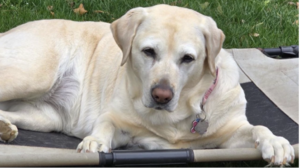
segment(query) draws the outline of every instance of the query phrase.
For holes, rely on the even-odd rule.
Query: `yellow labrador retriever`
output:
[[[30,130],[46,132],[51,131],[58,131],[84,139],[77,147],[78,152],[92,152],[101,151],[108,152],[112,149],[126,145],[137,145],[145,149],[202,148],[223,148],[258,147],[261,151],[264,159],[272,164],[281,165],[294,161],[294,150],[286,139],[273,135],[267,127],[250,125],[245,115],[246,102],[244,92],[240,86],[237,66],[231,55],[221,48],[225,37],[223,33],[212,19],[189,9],[165,5],[157,5],[149,8],[135,8],[129,11],[122,17],[111,24],[99,22],[78,22],[62,20],[43,20],[26,23],[0,35],[0,136],[3,141],[11,141],[16,138],[18,132],[17,127]]]

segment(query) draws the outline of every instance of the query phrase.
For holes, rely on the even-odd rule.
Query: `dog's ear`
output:
[[[129,10],[125,15],[115,21],[111,24],[111,30],[114,38],[117,44],[121,49],[123,53],[123,57],[122,61],[121,66],[124,65],[130,55],[132,42],[135,36],[137,29],[143,20],[146,14],[146,10],[143,8],[140,7]]]
[[[205,25],[201,26],[205,39],[206,50],[207,60],[208,66],[212,74],[215,75],[215,69],[216,71],[215,63],[215,59],[216,57],[219,53],[222,47],[225,37],[223,31],[218,28],[214,20],[210,17],[206,17],[205,21]]]

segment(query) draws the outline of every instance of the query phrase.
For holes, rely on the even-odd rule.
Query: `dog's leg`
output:
[[[0,116],[0,139],[1,141],[10,142],[16,138],[18,134],[18,130],[16,126],[12,124],[11,123],[9,120],[4,118],[5,117]]]
[[[2,66],[1,59],[0,57],[0,102],[16,99],[20,99],[27,98],[25,99],[35,98],[40,96],[46,92],[50,90],[51,86],[53,85],[54,71],[48,72],[44,74],[40,72],[43,72],[42,67],[39,68],[32,65],[26,65],[15,63],[11,63],[11,66],[9,67]],[[27,68],[30,67],[32,68]]]
[[[82,142],[78,145],[77,150],[77,152],[82,152],[80,153],[89,152],[93,152],[102,151],[107,153],[111,151],[113,137],[115,133],[115,127],[110,117],[108,112],[99,116],[96,121],[94,125],[93,130],[91,135],[84,138]]]
[[[270,165],[288,165],[289,162],[293,163],[294,157],[294,150],[293,148],[290,144],[285,138],[273,135],[273,133],[267,128],[263,126],[255,126],[252,128],[252,132],[253,140],[255,140],[255,147],[259,148],[262,153],[265,160],[269,161]]]
[[[17,137],[18,133],[17,127],[23,129],[35,131],[45,132],[56,131],[61,131],[62,129],[62,122],[59,115],[57,113],[51,106],[43,106],[43,110],[40,110],[33,106],[28,104],[24,104],[21,106],[16,106],[22,108],[18,110],[13,112],[3,111],[0,110],[0,140],[7,142],[9,142],[13,140]]]
[[[181,143],[179,146],[173,145],[168,141],[164,139],[159,137],[152,134],[143,134],[145,135],[141,135],[134,137],[134,138],[132,143],[137,145],[143,149],[149,150],[166,149],[174,149],[183,148]]]
[[[50,120],[57,120],[57,118],[49,115],[51,113],[42,112],[46,109],[41,110],[31,107],[26,107],[15,110],[8,109],[6,100],[7,101],[18,99],[20,100],[25,99],[33,100],[43,95],[50,90],[54,82],[58,64],[57,57],[54,53],[46,52],[48,50],[31,44],[40,44],[44,42],[31,40],[28,42],[29,37],[25,40],[16,40],[14,33],[7,35],[5,39],[0,37],[0,96],[1,108],[7,111],[0,111],[0,136],[3,141],[11,141],[16,138],[18,133],[16,125],[21,128],[32,130],[44,131],[54,130]],[[31,33],[25,34],[23,35],[30,35]],[[31,39],[35,39],[33,35]],[[6,112],[8,111],[13,111],[15,112]],[[35,49],[31,48],[34,46]],[[51,50],[50,46],[49,50]]]
[[[288,163],[293,163],[294,157],[295,156],[293,147],[290,144],[286,139],[282,137],[276,136],[266,127],[262,126],[254,126],[247,124],[238,129],[234,134],[227,142],[222,145],[222,147],[227,148],[253,147],[258,148],[262,153],[263,159],[270,163],[268,165],[288,165]]]

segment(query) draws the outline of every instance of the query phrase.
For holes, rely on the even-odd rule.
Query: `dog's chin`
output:
[[[174,112],[170,110],[171,109],[160,107],[153,107],[155,108],[151,108],[157,111],[163,111],[161,112],[165,111],[170,112]]]
[[[141,100],[143,101],[136,101],[134,102],[134,106],[136,110],[140,117],[142,117],[145,121],[149,122],[154,125],[159,125],[169,123],[173,123],[174,121],[174,116],[176,119],[175,111],[177,104],[173,102],[176,106],[170,106],[174,104],[170,104],[167,106],[163,106],[159,105],[151,104],[151,100],[149,101],[145,101]],[[146,102],[148,103],[143,103]]]
[[[160,107],[156,107],[153,109],[158,110],[164,110],[164,109]]]
[[[146,108],[155,109],[153,110],[164,112],[162,111],[170,112],[170,113],[174,111],[176,107],[176,106],[173,105],[173,106],[169,103],[164,105],[158,104],[152,102],[148,104],[143,103],[143,104]]]

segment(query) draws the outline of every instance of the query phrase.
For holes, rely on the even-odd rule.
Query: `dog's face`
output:
[[[128,66],[130,66],[142,85],[142,91],[141,100],[144,106],[148,108],[153,108],[157,110],[165,110],[170,112],[174,111],[177,106],[182,90],[187,88],[191,89],[200,81],[201,75],[205,67],[209,69],[213,74],[215,70],[214,60],[221,48],[224,38],[222,31],[218,29],[214,21],[210,18],[188,9],[165,5],[158,5],[150,8],[136,8],[131,10],[118,20],[113,23],[111,27],[113,32],[114,37],[117,43],[123,51],[123,65],[128,60]]]
[[[132,67],[142,82],[143,88],[142,102],[146,107],[158,109],[158,110],[163,109],[168,111],[172,111],[176,108],[181,91],[185,87],[192,87],[199,79],[203,66],[205,58],[205,42],[203,34],[195,28],[194,29],[189,27],[191,25],[181,25],[180,20],[182,18],[176,18],[179,20],[170,22],[168,18],[156,20],[153,18],[149,18],[149,21],[146,21],[141,24],[132,43],[131,58]]]

